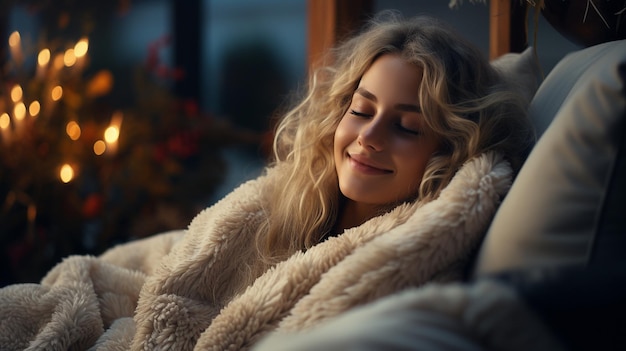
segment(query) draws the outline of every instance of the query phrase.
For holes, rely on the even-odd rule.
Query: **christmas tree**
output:
[[[240,132],[221,119],[216,119],[200,111],[197,101],[178,98],[171,93],[171,83],[185,74],[184,69],[168,67],[159,61],[159,51],[169,44],[168,37],[158,39],[146,49],[146,60],[134,69],[132,103],[122,103],[111,97],[117,76],[108,69],[90,70],[89,37],[85,35],[70,39],[65,36],[47,35],[48,40],[29,40],[14,30],[7,39],[8,53],[0,72],[0,237],[7,277],[3,277],[3,284],[19,281],[36,281],[54,264],[69,254],[97,254],[115,244],[169,230],[184,228],[198,211],[207,205],[207,200],[224,176],[225,164],[220,153],[221,147],[234,143],[259,143],[258,134]],[[130,4],[124,1],[108,4],[69,1],[68,6],[51,6],[46,2],[26,2],[34,12],[56,8],[47,14],[45,28],[71,23],[75,17],[91,24],[79,28],[89,28],[96,25],[90,16],[105,6],[107,11],[124,11]],[[66,32],[49,30],[57,34]]]

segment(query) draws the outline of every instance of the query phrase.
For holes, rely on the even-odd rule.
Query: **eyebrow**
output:
[[[395,109],[400,111],[409,112],[422,113],[421,108],[417,105],[400,103],[393,106]],[[355,94],[359,94],[365,98],[374,102],[377,102],[377,97],[372,93],[366,89],[362,87],[358,87],[355,92]]]

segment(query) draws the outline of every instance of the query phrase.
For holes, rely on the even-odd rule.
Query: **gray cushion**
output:
[[[537,90],[542,79],[541,68],[534,51],[534,47],[527,47],[522,53],[509,53],[501,56],[491,61],[491,65],[501,74],[505,81],[510,87],[518,92],[524,99],[524,103],[528,106]]]
[[[570,54],[560,61],[542,83],[530,105],[530,118],[536,125],[539,139],[495,217],[479,252],[474,272],[475,276],[515,269],[542,267],[567,264],[586,265],[598,228],[597,223],[603,211],[624,211],[616,208],[603,208],[606,191],[618,153],[618,146],[624,135],[626,103],[626,41],[622,40],[598,45]],[[617,216],[622,222],[625,216]]]

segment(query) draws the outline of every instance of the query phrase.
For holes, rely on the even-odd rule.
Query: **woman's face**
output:
[[[429,130],[423,120],[418,98],[419,88],[422,77],[422,70],[404,60],[401,56],[394,54],[385,54],[377,59],[365,73],[353,95],[350,106],[337,127],[334,138],[334,155],[340,190],[345,197],[359,204],[379,206],[395,203],[413,198],[417,193],[428,161],[439,145],[439,138]]]

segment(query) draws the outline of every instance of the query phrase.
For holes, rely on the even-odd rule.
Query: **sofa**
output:
[[[626,39],[599,44],[568,55],[560,61],[541,84],[529,106],[529,115],[535,125],[539,139],[495,217],[479,252],[471,276],[474,281],[498,275],[517,291],[563,343],[570,350],[597,350],[626,349],[626,203],[626,58]]]
[[[626,39],[596,45],[568,54],[559,62],[530,94],[529,115],[536,129],[538,140],[496,214],[463,282],[433,284],[386,298],[348,313],[310,332],[294,335],[270,335],[255,350],[596,350],[626,350],[626,153]],[[532,86],[534,70],[527,66],[527,53],[515,56],[503,71],[523,86]]]

